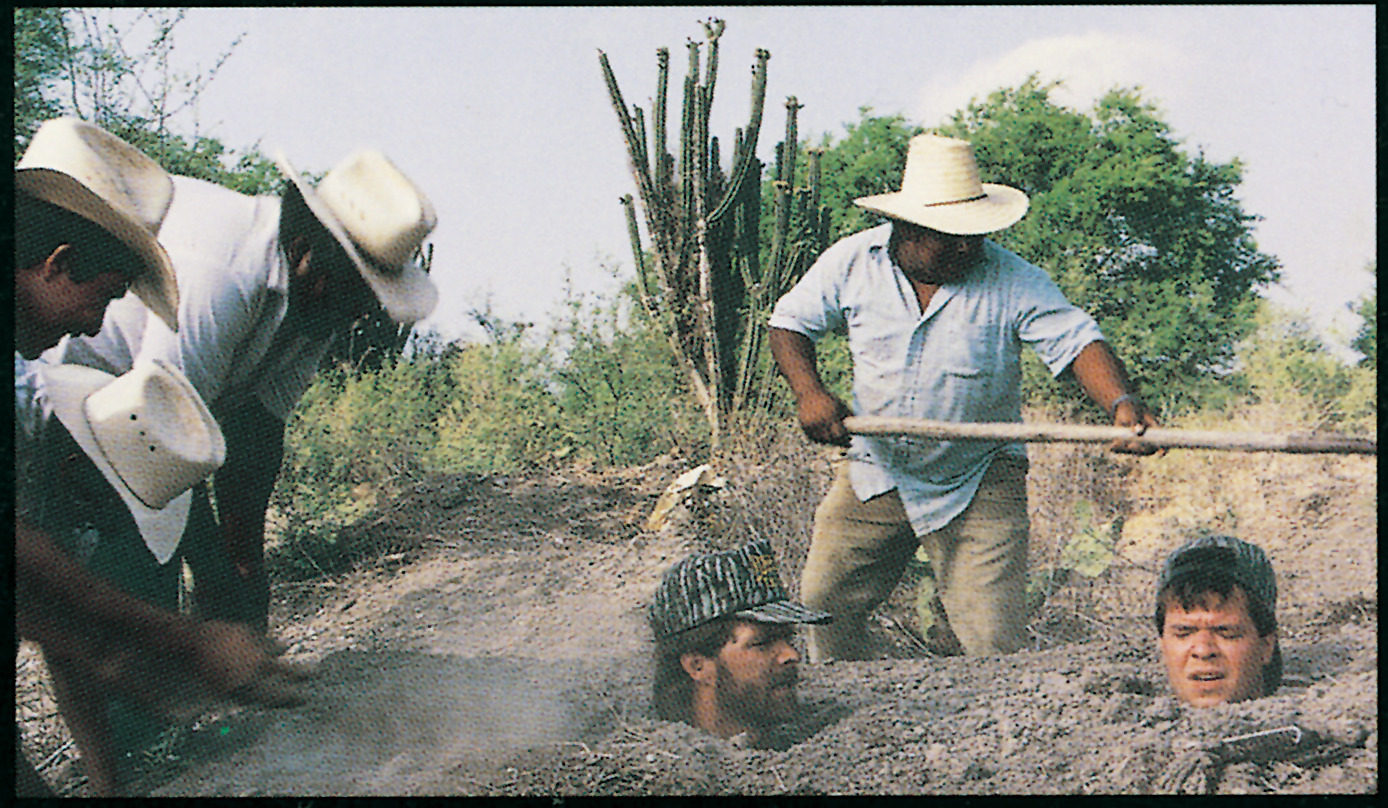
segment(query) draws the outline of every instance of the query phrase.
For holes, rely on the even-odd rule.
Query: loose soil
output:
[[[1287,682],[1275,696],[1196,711],[1172,698],[1155,650],[1154,631],[1140,610],[1097,610],[1057,595],[1031,624],[1032,648],[1004,658],[934,657],[919,644],[908,610],[889,605],[872,631],[878,660],[802,666],[802,713],[774,749],[751,749],[652,716],[649,707],[649,639],[643,609],[663,570],[690,551],[709,548],[698,527],[703,507],[679,508],[665,527],[649,532],[643,524],[662,489],[684,468],[667,463],[621,473],[569,472],[508,477],[450,476],[435,478],[353,528],[395,550],[349,573],[276,588],[273,630],[291,646],[287,656],[319,664],[308,704],[294,710],[230,709],[173,732],[145,755],[134,791],[161,796],[491,795],[1377,793],[1376,491],[1375,468],[1349,482],[1358,495],[1319,503],[1313,553],[1275,553],[1289,605],[1281,614]],[[19,654],[16,698],[26,751],[61,793],[81,796],[83,785],[36,654],[27,644]],[[1220,739],[1292,726],[1299,729],[1245,741],[1223,755]],[[1353,559],[1353,574],[1325,576],[1325,566]],[[785,578],[793,587],[799,560],[789,551]],[[1116,569],[1109,586],[1125,585],[1124,570]]]

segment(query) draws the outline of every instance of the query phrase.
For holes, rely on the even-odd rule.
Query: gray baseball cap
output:
[[[656,638],[661,639],[726,616],[764,623],[798,623],[821,624],[832,620],[828,613],[812,610],[791,600],[779,574],[778,565],[769,541],[761,540],[737,549],[690,555],[667,570],[650,604],[649,619]]]
[[[1192,575],[1216,572],[1227,574],[1253,599],[1257,600],[1267,611],[1275,629],[1277,589],[1275,572],[1265,552],[1257,546],[1227,535],[1209,535],[1194,539],[1182,545],[1166,559],[1156,586],[1157,599],[1168,586]],[[1264,670],[1265,692],[1270,694],[1281,685],[1282,658],[1279,643],[1275,646],[1272,659]]]

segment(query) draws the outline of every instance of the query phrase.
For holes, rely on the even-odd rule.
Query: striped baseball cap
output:
[[[768,540],[760,540],[733,550],[694,554],[683,559],[667,570],[650,604],[649,619],[656,638],[662,639],[726,616],[764,623],[798,623],[821,624],[832,620],[828,613],[812,610],[791,600],[779,574],[778,564]]]
[[[1265,552],[1255,545],[1227,535],[1207,535],[1188,541],[1176,550],[1166,559],[1156,586],[1156,594],[1158,601],[1167,587],[1193,575],[1207,575],[1213,572],[1226,574],[1244,590],[1247,596],[1259,602],[1271,618],[1273,627],[1277,626],[1276,615],[1277,588],[1275,572]],[[1266,692],[1270,694],[1280,686],[1283,668],[1280,642],[1274,648],[1273,657],[1264,670]]]

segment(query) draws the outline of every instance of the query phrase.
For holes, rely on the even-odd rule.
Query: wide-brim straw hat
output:
[[[42,123],[15,169],[15,189],[76,214],[96,224],[134,251],[144,270],[131,282],[131,289],[151,311],[176,331],[178,294],[172,262],[155,237],[172,201],[173,188],[172,179],[156,162],[125,141],[100,128],[76,118],[64,117]]]
[[[1030,202],[1023,191],[1003,185],[980,182],[972,145],[966,141],[929,134],[915,136],[910,142],[901,188],[896,192],[854,199],[856,205],[898,220],[902,220],[945,233],[957,235],[976,235],[990,233],[1010,226],[1024,217]]]
[[[44,387],[58,419],[125,502],[146,544],[161,565],[172,558],[185,527],[191,500],[191,487],[203,480],[224,463],[226,450],[223,434],[207,407],[183,374],[161,360],[141,361],[121,377],[75,364],[43,365],[40,369]]]
[[[412,259],[437,223],[435,211],[427,197],[379,151],[369,150],[353,153],[325,176],[316,189],[308,185],[281,152],[274,155],[279,170],[294,184],[312,214],[342,246],[393,322],[404,324],[415,323],[432,313],[438,302],[438,290],[423,268]]]

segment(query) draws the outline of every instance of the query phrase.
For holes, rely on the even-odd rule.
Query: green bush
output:
[[[631,287],[611,300],[599,296],[590,301],[572,298],[566,303],[568,311],[554,335],[564,357],[553,368],[565,448],[561,452],[565,458],[609,466],[640,465],[674,450],[689,458],[707,453],[709,439],[708,424],[689,393],[664,335],[635,302]]]
[[[1239,368],[1230,385],[1250,403],[1275,403],[1306,413],[1306,427],[1325,430],[1367,430],[1376,425],[1376,369],[1369,365],[1350,366],[1332,356],[1306,320],[1269,303],[1264,303],[1256,317],[1256,332],[1238,348]]]
[[[444,406],[437,423],[438,441],[426,457],[430,466],[448,472],[504,473],[533,466],[554,455],[563,445],[559,408],[549,388],[543,347],[531,344],[520,331],[501,342],[461,345],[445,360],[455,397]]]
[[[449,401],[456,397],[451,381],[437,356],[425,354],[388,363],[377,371],[355,374],[343,366],[320,372],[300,402],[287,425],[282,473],[271,501],[274,512],[279,515],[280,539],[290,549],[311,550],[310,546],[332,545],[339,529],[357,520],[374,506],[412,485],[433,469],[425,462],[437,443],[435,424]]]

